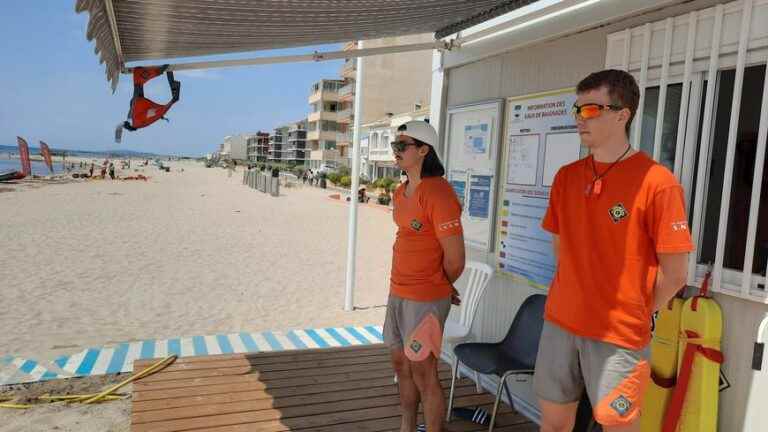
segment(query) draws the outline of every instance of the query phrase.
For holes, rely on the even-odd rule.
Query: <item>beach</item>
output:
[[[132,341],[247,331],[283,330],[352,325],[382,325],[388,291],[388,276],[395,231],[391,213],[382,208],[360,206],[355,311],[344,312],[348,206],[329,197],[334,191],[307,187],[282,188],[280,197],[272,197],[242,185],[242,170],[230,177],[221,168],[206,168],[198,162],[171,162],[171,173],[150,166],[118,172],[121,176],[142,174],[150,177],[147,182],[98,180],[43,182],[0,186],[0,208],[4,209],[0,224],[0,278],[3,282],[0,345],[0,353],[46,360],[92,347]],[[0,431],[45,430],[55,424],[62,430],[90,431],[128,430],[128,402],[124,401],[94,408],[37,407],[25,412],[0,411]],[[32,427],[45,416],[42,430]]]

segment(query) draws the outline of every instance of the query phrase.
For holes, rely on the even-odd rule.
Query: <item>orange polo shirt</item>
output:
[[[448,181],[441,177],[428,177],[423,179],[410,197],[405,196],[406,183],[399,186],[394,193],[393,200],[394,207],[393,218],[398,228],[393,249],[392,271],[390,281],[390,293],[399,297],[417,301],[434,301],[448,297],[451,293],[451,284],[443,272],[443,251],[438,238],[462,234],[461,215],[461,207],[454,191]]]
[[[601,192],[597,195],[585,192],[593,179],[592,157],[588,157],[561,168],[556,176],[551,190],[549,206],[541,227],[560,237],[557,270],[551,285],[545,310],[545,318],[576,335],[599,340],[635,350],[642,349],[649,343],[655,284],[658,267],[657,253],[685,253],[693,250],[685,209],[683,189],[669,170],[639,151],[615,166],[602,178]],[[610,164],[594,163],[598,173],[604,173]]]

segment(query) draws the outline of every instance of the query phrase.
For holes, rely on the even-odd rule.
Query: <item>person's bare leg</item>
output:
[[[561,404],[539,399],[539,404],[541,411],[541,432],[572,432],[574,425],[579,401],[566,404]]]
[[[421,396],[427,428],[428,432],[442,432],[446,411],[446,405],[445,398],[438,374],[438,362],[434,355],[430,355],[427,359],[422,361],[410,363],[413,378],[419,390]]]
[[[411,364],[403,352],[402,348],[391,350],[391,357],[392,363],[398,378],[398,390],[400,398],[400,402],[402,418],[400,432],[415,432],[417,425],[417,416],[420,399],[419,391],[413,379]]]

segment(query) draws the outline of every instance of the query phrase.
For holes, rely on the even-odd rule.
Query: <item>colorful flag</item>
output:
[[[40,140],[40,150],[45,162],[49,169],[52,174],[54,172],[53,168],[53,164],[52,160],[49,146],[44,142]]]
[[[29,148],[27,142],[22,138],[17,136],[17,140],[19,147],[20,158],[22,167],[22,173],[26,176],[31,175],[31,165],[29,153]]]

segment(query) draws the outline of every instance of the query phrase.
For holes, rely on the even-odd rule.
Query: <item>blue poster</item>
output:
[[[454,190],[460,203],[462,210],[465,204],[466,186],[466,181],[460,180],[451,180],[450,183]]]
[[[492,176],[482,175],[472,175],[470,178],[469,203],[469,216],[483,219],[487,219],[489,215]]]

